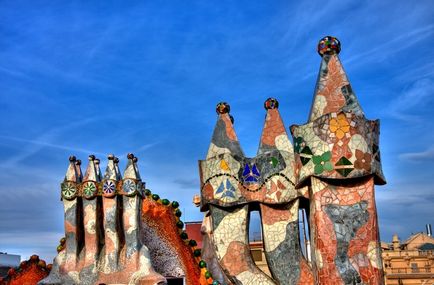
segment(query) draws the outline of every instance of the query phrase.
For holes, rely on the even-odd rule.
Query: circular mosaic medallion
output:
[[[116,186],[114,181],[110,180],[106,180],[103,185],[103,196],[108,197],[113,197],[115,194]]]
[[[133,180],[129,179],[125,179],[123,182],[122,188],[124,192],[127,196],[133,196],[135,195],[137,191],[137,187],[135,182]]]
[[[76,196],[77,190],[76,185],[70,182],[66,182],[61,184],[61,193],[62,197],[68,200],[71,200],[75,198]]]
[[[83,194],[86,199],[90,199],[96,196],[97,192],[97,188],[94,182],[85,182],[83,185]]]

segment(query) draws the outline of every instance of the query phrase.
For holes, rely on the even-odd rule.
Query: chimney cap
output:
[[[277,99],[273,98],[268,98],[264,103],[264,107],[266,110],[273,109],[278,109],[279,105],[279,103]]]
[[[230,105],[228,103],[224,102],[219,102],[216,107],[216,110],[217,114],[221,114],[230,113]]]
[[[321,57],[325,54],[339,54],[341,50],[341,46],[340,42],[336,37],[330,36],[326,36],[320,40],[317,47],[317,50]]]

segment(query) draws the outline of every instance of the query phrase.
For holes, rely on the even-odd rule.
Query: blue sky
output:
[[[382,240],[389,241],[394,232],[404,239],[413,232],[423,231],[426,223],[434,223],[434,126],[434,1],[331,1],[143,1],[81,1],[0,1],[0,251],[20,254],[25,258],[34,253],[51,261],[63,232],[63,211],[59,196],[59,186],[67,167],[69,154],[74,154],[85,162],[89,153],[99,156],[105,169],[106,154],[113,153],[121,158],[121,168],[125,167],[126,155],[130,151],[138,156],[141,174],[150,189],[171,200],[178,200],[185,213],[184,220],[201,220],[201,213],[191,203],[192,196],[199,192],[197,160],[205,157],[216,119],[215,106],[220,100],[230,103],[237,133],[247,155],[255,156],[264,119],[263,101],[270,96],[280,101],[280,111],[286,125],[301,124],[307,121],[320,60],[315,48],[318,40],[325,35],[337,36],[342,44],[341,58],[353,88],[368,118],[381,118],[381,147],[384,171],[389,184],[377,188],[376,196]]]

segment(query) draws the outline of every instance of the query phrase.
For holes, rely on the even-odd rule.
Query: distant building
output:
[[[397,235],[394,235],[391,243],[382,242],[382,254],[386,285],[434,285],[434,239],[431,234],[431,230],[428,230],[427,234],[421,232],[413,235],[403,242],[400,241]]]
[[[21,258],[20,255],[7,254],[7,253],[0,252],[0,277],[5,277],[7,274],[8,270],[12,267],[16,267],[20,265]]]

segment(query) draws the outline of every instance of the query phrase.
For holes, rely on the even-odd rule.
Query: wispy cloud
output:
[[[434,88],[434,80],[431,78],[425,78],[417,81],[411,86],[400,94],[394,97],[391,102],[387,110],[387,114],[392,117],[402,120],[412,122],[419,121],[420,117],[415,111],[416,107],[423,107],[428,105],[433,100]]]
[[[23,72],[13,69],[5,67],[0,66],[0,72],[17,77],[22,77],[31,78]]]
[[[141,153],[159,144],[157,143],[159,142],[155,142],[151,143],[145,144],[139,147],[136,152],[139,153]]]
[[[15,167],[22,161],[46,147],[68,150],[76,151],[81,152],[92,153],[87,150],[78,148],[71,147],[54,143],[53,141],[61,135],[65,135],[65,132],[71,131],[71,130],[100,120],[104,117],[95,116],[80,120],[75,121],[68,124],[63,125],[52,128],[47,131],[41,135],[34,139],[19,138],[11,136],[0,136],[0,138],[6,139],[17,142],[17,141],[25,143],[25,147],[17,154],[8,159],[3,161],[0,165],[7,165],[11,167]]]
[[[52,148],[70,151],[73,152],[77,152],[87,154],[105,155],[105,154],[87,149],[72,147],[64,145],[56,144],[43,141],[33,140],[14,137],[8,136],[1,136],[0,134],[0,139],[4,139],[17,142],[22,142],[28,144],[30,144],[43,147]]]
[[[369,60],[371,55],[376,55],[373,59],[377,60],[380,58],[384,59],[391,56],[396,53],[417,44],[418,42],[430,37],[434,34],[434,24],[414,29],[407,32],[401,33],[397,36],[381,44],[375,44],[373,48],[369,49],[364,52],[354,55],[346,60],[346,63],[354,64],[351,62],[357,61],[362,58],[364,59],[363,62],[358,62],[361,64],[366,62],[366,60]]]
[[[399,158],[402,159],[412,162],[422,162],[427,161],[434,160],[434,146],[433,146],[428,149],[424,151],[418,152],[413,152],[403,153],[399,155]]]

